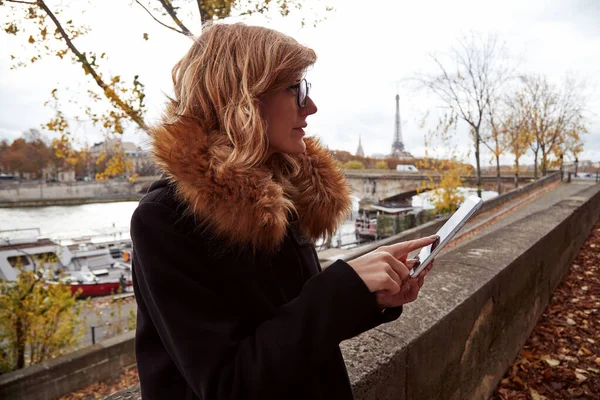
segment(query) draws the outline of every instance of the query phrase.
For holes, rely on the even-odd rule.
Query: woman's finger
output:
[[[399,258],[404,255],[408,254],[410,252],[431,244],[440,238],[438,237],[440,236],[434,235],[429,237],[403,242],[398,243],[387,246],[384,246],[386,251],[391,253],[395,258]]]
[[[409,277],[410,272],[407,266],[392,255],[388,252],[384,252],[385,256],[385,262],[395,271],[399,278],[398,282],[400,285],[404,281]]]

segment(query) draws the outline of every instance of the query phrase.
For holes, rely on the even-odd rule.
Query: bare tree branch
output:
[[[176,24],[183,32],[186,36],[193,37],[193,35],[189,29],[188,29],[178,17],[176,12],[172,5],[169,1],[165,0],[158,0]],[[199,1],[199,5],[200,7],[200,3]]]
[[[141,4],[139,0],[136,0],[136,3],[140,5],[156,22],[163,26],[176,32],[181,34],[185,34],[184,32],[168,25],[167,25],[159,20],[142,4]]]

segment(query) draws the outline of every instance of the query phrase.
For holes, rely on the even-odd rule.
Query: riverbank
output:
[[[16,208],[35,207],[58,206],[70,206],[87,204],[100,203],[127,202],[125,201],[139,201],[143,196],[141,193],[132,195],[113,197],[104,197],[100,198],[96,197],[78,198],[54,199],[21,200],[12,202],[4,201],[0,202],[0,208]]]
[[[157,177],[142,177],[133,182],[122,180],[94,181],[90,182],[57,182],[49,183],[32,181],[28,182],[0,182],[0,207],[35,207],[65,205],[80,205],[94,203],[129,201],[138,201]]]

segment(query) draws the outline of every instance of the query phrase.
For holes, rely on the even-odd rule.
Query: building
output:
[[[385,159],[389,157],[389,155],[388,154],[378,153],[372,153],[374,154],[370,155],[370,158],[377,159]]]
[[[65,162],[65,166],[63,167],[50,166],[46,168],[44,168],[42,172],[43,178],[46,182],[73,182],[76,180],[75,171],[72,167],[69,167]]]
[[[395,98],[396,100],[395,125],[394,139],[392,145],[390,157],[398,159],[410,159],[414,157],[405,150],[402,135],[400,113],[399,101],[400,97],[398,93]]]
[[[96,159],[103,153],[110,156],[118,151],[122,151],[126,160],[130,165],[130,169],[126,171],[125,176],[128,177],[134,174],[143,175],[150,175],[154,173],[153,164],[147,152],[142,149],[132,142],[123,142],[118,138],[110,139],[103,142],[95,143],[89,150],[92,157]]]
[[[358,147],[356,152],[356,156],[364,157],[364,151],[361,142],[361,137],[359,134],[359,142]]]

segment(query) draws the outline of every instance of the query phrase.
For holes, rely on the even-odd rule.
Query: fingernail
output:
[[[436,240],[440,238],[439,235],[432,235],[428,237],[430,238],[428,239],[435,240]]]

